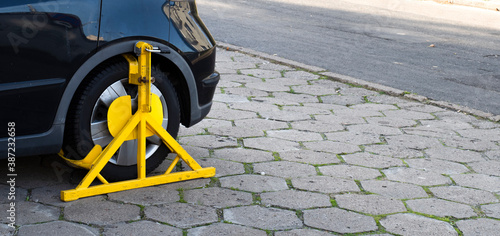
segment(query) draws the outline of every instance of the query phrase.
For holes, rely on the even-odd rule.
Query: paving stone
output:
[[[238,120],[234,121],[234,122],[237,127],[241,127],[249,129],[261,130],[265,130],[284,129],[289,128],[288,124],[286,122],[269,120],[261,119],[247,119],[245,120]]]
[[[228,160],[240,162],[245,163],[250,163],[267,161],[271,161],[275,159],[272,153],[264,151],[250,149],[236,148],[228,148],[224,149],[218,149],[214,151],[214,156],[218,158]]]
[[[318,121],[324,122],[330,124],[334,122],[338,125],[338,124],[345,125],[366,124],[366,120],[362,117],[351,116],[345,115],[315,115],[315,119]],[[331,130],[334,131],[338,131],[336,130]],[[342,129],[343,130],[346,128]],[[330,132],[332,131],[327,131]]]
[[[322,136],[318,133],[309,132],[294,130],[278,130],[274,131],[268,131],[267,133],[269,137],[284,139],[292,141],[304,142],[307,141],[318,141],[323,140]]]
[[[240,70],[242,74],[252,76],[258,78],[278,78],[282,77],[280,72],[278,71],[271,70],[255,69],[246,69],[244,70]]]
[[[271,70],[284,71],[284,70],[287,71],[287,72],[284,73],[288,73],[288,71],[292,72],[294,72],[292,67],[291,69],[291,67],[279,64],[272,63],[268,61],[265,61],[257,66],[261,69]]]
[[[296,150],[294,151],[290,151],[280,152],[280,157],[282,160],[291,161],[302,163],[312,164],[313,165],[330,164],[339,163],[340,161],[335,154],[328,153],[322,152],[317,152],[309,150]]]
[[[58,220],[60,215],[60,210],[57,208],[52,206],[48,206],[38,203],[23,201],[13,201],[15,210],[15,225],[23,225],[49,221]],[[6,211],[11,208],[10,203],[0,204],[0,205],[5,217],[0,218],[0,223],[11,223],[7,216],[11,216],[11,213]]]
[[[253,77],[246,75],[224,75],[224,80],[226,80],[241,83],[250,83],[262,81],[262,79]]]
[[[27,235],[27,236],[38,235],[65,236],[69,235],[90,236],[96,236],[100,235],[98,230],[81,224],[72,223],[64,221],[54,221],[52,222],[23,226],[19,228],[18,236],[22,236]]]
[[[334,114],[334,115],[338,116],[347,117],[365,117],[363,118],[370,117],[380,117],[384,115],[380,112],[375,110],[365,110],[346,108],[342,108],[344,109],[337,109],[333,110]]]
[[[12,186],[12,187],[8,185],[0,184],[0,196],[5,196],[0,198],[0,204],[13,202],[12,201],[12,200],[19,201],[25,201],[28,195],[28,191],[26,189],[16,186]],[[9,199],[9,197],[13,197],[16,199]],[[14,195],[10,195],[10,193],[15,193]],[[6,178],[5,182],[9,180],[7,179]]]
[[[260,82],[256,83],[248,83],[245,85],[246,87],[255,89],[263,91],[272,92],[282,92],[291,91],[291,90],[290,86],[289,86],[278,84],[263,82]]]
[[[16,228],[15,227],[11,227],[6,224],[0,224],[0,234],[3,235],[7,236],[8,235],[14,235],[14,234],[16,230]]]
[[[458,185],[468,187],[499,193],[500,191],[500,177],[491,176],[480,174],[462,174],[458,175],[451,175],[451,177]]]
[[[435,128],[453,130],[471,129],[474,128],[470,123],[462,121],[443,119],[445,120],[422,120],[421,122],[422,126],[431,128]]]
[[[406,213],[402,214],[397,214],[388,216],[380,221],[381,225],[389,232],[401,235],[415,236],[413,235],[423,235],[427,236],[432,235],[438,236],[451,235],[458,235],[458,234],[451,225],[445,222],[413,214]]]
[[[275,138],[247,138],[243,140],[243,142],[245,147],[278,152],[297,150],[299,150],[300,146],[299,143],[286,140],[283,140]]]
[[[307,131],[322,133],[326,132],[330,132],[341,131],[345,129],[344,126],[339,123],[338,124],[334,124],[321,121],[313,120],[309,120],[305,121],[296,121],[291,123],[292,128],[296,130],[300,130]]]
[[[358,125],[352,125],[347,127],[347,129],[351,132],[365,134],[388,135],[397,135],[402,134],[401,130],[397,128],[392,127],[382,126],[370,124],[362,124]]]
[[[201,188],[205,187],[209,184],[211,180],[208,178],[203,178],[201,179],[195,179],[178,182],[168,183],[170,184],[160,185],[156,187],[167,189],[170,190],[177,190],[181,189],[186,190],[197,188]]]
[[[484,153],[489,159],[490,160],[495,160],[500,161],[500,150],[491,150],[493,151],[489,151]]]
[[[243,226],[223,223],[210,224],[211,225],[194,228],[188,230],[188,236],[223,236],[242,235],[263,236],[267,236],[267,233],[264,231]]]
[[[126,223],[121,223],[110,226],[104,229],[103,236],[119,236],[134,235],[167,236],[182,236],[183,234],[182,230],[177,228],[155,222],[147,221],[136,221],[138,222]]]
[[[464,236],[473,235],[495,235],[497,234],[499,229],[500,229],[500,221],[491,219],[479,218],[481,219],[476,219],[464,220],[456,222],[456,224],[460,231],[462,231]]]
[[[204,129],[207,128],[227,127],[231,127],[232,125],[231,121],[222,120],[214,119],[210,119],[206,118],[201,121],[194,126],[186,130],[188,130],[192,129],[194,127],[200,127]]]
[[[277,110],[279,111],[265,111],[259,112],[260,116],[265,119],[269,119],[274,120],[291,122],[292,121],[309,120],[311,119],[311,115],[302,113],[290,112],[292,111]]]
[[[274,94],[273,92],[274,99],[280,101],[288,101],[290,104],[296,102],[294,101],[298,101],[300,103],[314,103],[319,101],[317,97],[315,96],[304,94],[297,94],[286,92],[275,92]]]
[[[377,124],[375,125],[394,127],[398,128],[409,127],[417,125],[417,122],[413,120],[404,119],[395,117],[367,117],[366,120],[371,124]]]
[[[347,165],[330,165],[328,166],[323,166],[319,167],[320,172],[324,175],[335,177],[344,178],[355,180],[363,180],[374,179],[378,177],[382,176],[379,170],[369,168]]]
[[[227,89],[228,88],[233,88],[240,87],[243,85],[240,83],[234,82],[226,80],[220,80],[218,84],[217,85],[218,88],[223,88]]]
[[[269,192],[260,194],[261,199],[261,203],[267,206],[275,206],[292,209],[304,209],[320,207],[329,207],[332,205],[330,201],[330,197],[323,194],[292,190],[284,190],[286,191],[273,192]]]
[[[456,149],[457,148],[441,147],[435,147],[429,149],[425,151],[429,156],[430,158],[434,158],[439,159],[452,161],[464,163],[483,161],[485,160],[481,155],[480,153],[471,151]]]
[[[243,127],[219,127],[215,128],[208,128],[208,132],[212,134],[223,136],[227,136],[239,138],[258,137],[264,136],[264,132],[261,130],[252,129],[248,129]]]
[[[402,201],[388,197],[377,195],[371,195],[349,194],[342,195],[336,195],[335,198],[337,203],[340,208],[351,210],[363,213],[367,213],[373,215],[378,215],[394,213],[399,212],[403,212],[407,211],[405,206]]]
[[[283,111],[298,113],[300,113],[312,115],[328,115],[332,114],[331,108],[324,108],[320,107],[295,105],[293,106],[286,106],[282,107]]]
[[[295,230],[285,231],[281,231],[275,232],[274,236],[331,236],[332,234],[322,231],[311,229],[293,229]]]
[[[375,145],[365,146],[365,151],[368,152],[398,158],[412,158],[421,157],[425,155],[421,152],[421,151],[408,148],[401,146],[397,145]]]
[[[470,170],[466,167],[464,165],[453,162],[440,160],[436,159],[432,159],[424,158],[426,159],[419,158],[421,159],[409,159],[404,162],[408,163],[409,167],[423,170],[435,172],[441,174],[446,174],[448,175],[453,174],[457,174],[469,172]]]
[[[308,149],[315,151],[319,151],[335,153],[339,154],[344,153],[352,153],[357,152],[362,150],[356,145],[337,142],[327,141],[316,141],[314,142],[307,142],[302,144]]]
[[[371,217],[359,214],[336,208],[322,208],[324,209],[306,210],[304,212],[304,224],[311,227],[327,230],[339,233],[354,233],[372,231],[378,229],[374,219]]]
[[[413,111],[406,110],[402,109],[403,110],[395,110],[383,111],[384,114],[388,117],[396,117],[404,119],[415,120],[431,120],[436,118],[432,115],[428,113]]]
[[[442,186],[440,187],[434,187],[429,189],[436,197],[457,202],[465,203],[467,204],[474,205],[500,202],[493,193],[481,190],[466,188],[458,186]]]
[[[356,87],[349,86],[347,87],[341,87],[340,89],[340,93],[342,94],[357,95],[364,96],[368,96],[378,94],[378,92],[369,90],[368,89]]]
[[[71,221],[80,222],[88,224],[102,225],[106,225],[133,220],[140,220],[140,208],[137,206],[106,201],[102,196],[98,196],[96,197],[92,197],[81,199],[72,203],[72,204],[64,208],[64,218]]]
[[[328,140],[339,142],[347,143],[357,145],[363,145],[381,143],[380,135],[376,134],[363,133],[349,132],[336,132],[332,133],[326,133],[325,136],[326,136]]]
[[[500,128],[495,128],[497,129],[475,129],[461,130],[457,131],[461,136],[475,139],[484,140],[496,141],[500,141]]]
[[[235,147],[239,146],[238,145],[236,138],[210,135],[199,135],[197,136],[182,137],[178,140],[180,144],[199,147],[210,148],[234,147]]]
[[[295,212],[286,210],[271,208],[266,208],[258,206],[243,206],[245,207],[240,207],[228,209],[224,209],[223,213],[224,215],[224,220],[232,223],[268,230],[280,230],[300,228],[303,226],[302,222],[297,216]]]
[[[238,95],[248,97],[265,97],[269,96],[269,93],[264,91],[249,87],[237,87],[235,88],[228,88],[224,90],[226,95],[227,94],[234,95]],[[211,114],[212,112],[208,113]],[[248,83],[251,84],[253,83]]]
[[[245,103],[249,102],[247,97],[245,96],[233,94],[215,94],[213,97],[213,101],[217,102],[232,103]]]
[[[130,203],[144,206],[161,204],[175,202],[180,199],[178,191],[155,187],[145,188],[135,189],[113,193],[108,194],[109,199],[118,201],[126,203]]]
[[[320,97],[324,104],[325,103],[331,104],[346,105],[350,105],[361,104],[365,103],[363,96],[357,95],[330,95],[326,96]]]
[[[382,171],[387,177],[390,181],[391,180],[403,182],[410,183],[418,185],[427,186],[450,184],[451,182],[450,178],[441,175],[433,172],[415,169],[410,168],[398,167],[387,169]]]
[[[467,138],[457,137],[450,137],[448,138],[441,138],[441,139],[446,146],[455,147],[461,149],[476,151],[484,151],[498,148],[498,147],[494,142],[485,140],[479,140]]]
[[[348,107],[352,109],[365,110],[381,111],[390,110],[396,110],[399,108],[393,105],[384,104],[368,103],[364,103],[366,104],[361,104]]]
[[[356,184],[353,180],[349,180],[324,176],[313,176],[315,177],[298,178],[292,179],[292,184],[295,188],[303,190],[316,192],[327,193],[355,192],[360,191],[359,187]]]
[[[301,86],[294,86],[293,88],[294,92],[298,93],[314,95],[319,95],[317,96],[324,95],[337,94],[337,92],[333,89],[331,87],[327,87],[319,85],[303,85]]]
[[[422,187],[411,184],[388,181],[370,180],[365,181],[361,181],[361,185],[366,191],[378,194],[389,197],[400,199],[406,199],[421,198],[428,197],[428,194],[424,191]]]
[[[149,206],[144,209],[145,217],[148,219],[152,219],[157,221],[164,222],[177,227],[184,228],[189,228],[194,226],[207,224],[216,222],[218,221],[218,217],[215,209],[210,207],[204,206],[194,205],[186,203],[172,203],[168,204],[154,206]]]
[[[412,149],[416,149],[420,150],[429,148],[434,147],[442,147],[442,145],[437,138],[424,137],[415,135],[397,135],[399,136],[394,136],[386,137],[388,144],[396,146],[408,148]]]
[[[477,216],[477,215],[471,207],[467,205],[433,198],[423,199],[410,200],[406,202],[409,208],[415,212],[419,212],[421,213],[428,214],[441,217],[449,217],[449,216],[457,218],[467,218]]]
[[[500,219],[500,204],[493,204],[489,205],[482,205],[481,208],[483,211],[487,216],[495,218]]]
[[[311,165],[293,162],[283,161],[272,161],[274,162],[257,163],[253,165],[255,173],[265,173],[265,175],[269,175],[274,176],[285,178],[304,177],[310,176],[317,175],[315,167]]]
[[[233,103],[228,106],[232,109],[251,111],[259,113],[266,112],[276,112],[280,111],[280,110],[279,106],[270,103],[256,102],[248,102],[244,103]]]
[[[354,153],[356,154],[342,155],[342,157],[346,162],[350,164],[368,167],[379,168],[385,168],[397,166],[402,166],[404,165],[402,161],[400,159],[383,156],[367,153]]]
[[[197,160],[198,164],[199,164],[203,167],[215,167],[216,169],[216,173],[215,177],[227,176],[228,175],[241,174],[245,173],[245,170],[243,164],[235,162],[222,160],[214,158],[203,158]]]
[[[218,208],[223,208],[236,206],[243,205],[248,205],[252,204],[252,195],[249,193],[239,191],[235,191],[216,187],[212,187],[210,188],[196,189],[192,190],[184,191],[184,200],[190,203],[200,205],[210,206]]]
[[[253,175],[240,175],[236,176],[232,176],[220,178],[221,187],[230,188],[234,188],[246,191],[254,192],[275,191],[285,190],[289,188],[288,187],[285,180],[281,178],[269,176]]]
[[[483,161],[479,162],[469,163],[469,165],[475,172],[485,174],[491,175],[500,176],[500,161]]]
[[[214,118],[214,119],[227,120],[231,121],[234,120],[242,119],[257,118],[257,114],[254,112],[245,111],[230,109],[226,109],[226,110],[219,112],[212,112],[207,115],[207,117]]]
[[[252,69],[256,68],[256,64],[252,62],[233,62],[235,61],[223,62],[219,61],[215,64],[217,65],[217,70],[221,69],[224,70],[230,69],[235,71],[235,74],[237,69]]]
[[[314,80],[319,78],[319,76],[308,72],[302,71],[286,71],[284,75],[285,75],[285,77],[294,79],[303,80]]]
[[[432,113],[445,111],[445,109],[430,105],[414,102],[408,102],[410,103],[406,103],[398,104],[400,108],[407,110],[414,111],[422,112],[427,113]]]
[[[455,132],[455,131],[443,129],[428,127],[418,126],[420,127],[417,127],[403,128],[404,133],[411,135],[425,136],[428,137],[445,138],[449,138],[458,137],[458,136]]]

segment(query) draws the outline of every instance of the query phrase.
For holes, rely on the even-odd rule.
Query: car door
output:
[[[97,48],[101,0],[2,0],[0,6],[0,125],[5,125],[9,122],[16,122],[16,135],[21,136],[42,133],[47,131],[51,128],[64,89],[69,79],[84,61],[87,56]],[[7,136],[7,132],[0,132],[0,138]]]

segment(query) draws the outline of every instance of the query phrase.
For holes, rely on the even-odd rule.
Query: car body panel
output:
[[[71,1],[33,1],[23,0],[0,2],[0,36],[14,33],[27,39],[27,44],[22,40],[15,43],[0,41],[0,52],[19,57],[16,67],[6,67],[12,63],[4,56],[0,65],[0,72],[11,76],[9,81],[0,76],[0,97],[9,102],[0,105],[2,109],[11,115],[1,115],[0,124],[16,122],[16,156],[57,153],[62,147],[66,115],[70,107],[72,98],[87,75],[100,64],[113,57],[132,52],[133,47],[137,41],[144,41],[171,52],[159,55],[172,63],[182,75],[187,89],[188,103],[184,112],[188,114],[182,124],[188,127],[198,122],[207,115],[211,107],[211,101],[220,75],[215,71],[215,42],[197,15],[194,1],[136,0],[125,1],[109,0],[101,0]],[[34,54],[42,62],[21,66],[22,58]],[[26,32],[26,18],[33,18],[32,25],[44,26],[35,28],[31,35]],[[17,23],[5,23],[1,18],[8,19],[12,14],[16,14]],[[179,30],[170,30],[181,25],[179,19],[189,19],[189,23]],[[6,134],[0,134],[0,145],[7,146]],[[149,12],[134,22],[134,14],[145,11]],[[48,46],[40,52],[35,52],[40,45]],[[4,150],[0,148],[0,159],[5,158]],[[171,15],[183,18],[169,20]],[[178,10],[174,9],[176,5],[183,7]],[[18,72],[23,72],[23,78],[19,77]]]

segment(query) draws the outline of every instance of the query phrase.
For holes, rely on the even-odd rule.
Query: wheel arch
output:
[[[171,73],[171,78],[179,97],[180,106],[182,116],[180,121],[184,124],[189,124],[194,117],[201,116],[200,108],[197,102],[198,97],[195,79],[190,67],[184,58],[172,47],[164,43],[150,40],[141,40],[164,49],[169,49],[170,53],[158,54],[153,54],[153,64],[160,64],[163,71]],[[138,39],[132,39],[113,43],[109,43],[88,59],[82,65],[75,73],[69,81],[61,98],[54,122],[54,125],[60,125],[64,126],[71,102],[75,94],[81,87],[92,72],[101,65],[122,54],[133,53],[133,49]]]

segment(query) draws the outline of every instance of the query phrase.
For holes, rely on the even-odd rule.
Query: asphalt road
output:
[[[499,115],[500,111],[500,42],[500,12],[460,6],[443,5],[427,1],[405,0],[247,0],[197,0],[200,15],[216,40],[272,54],[311,65],[318,66],[333,72],[385,85],[426,96],[432,99],[446,101]]]

